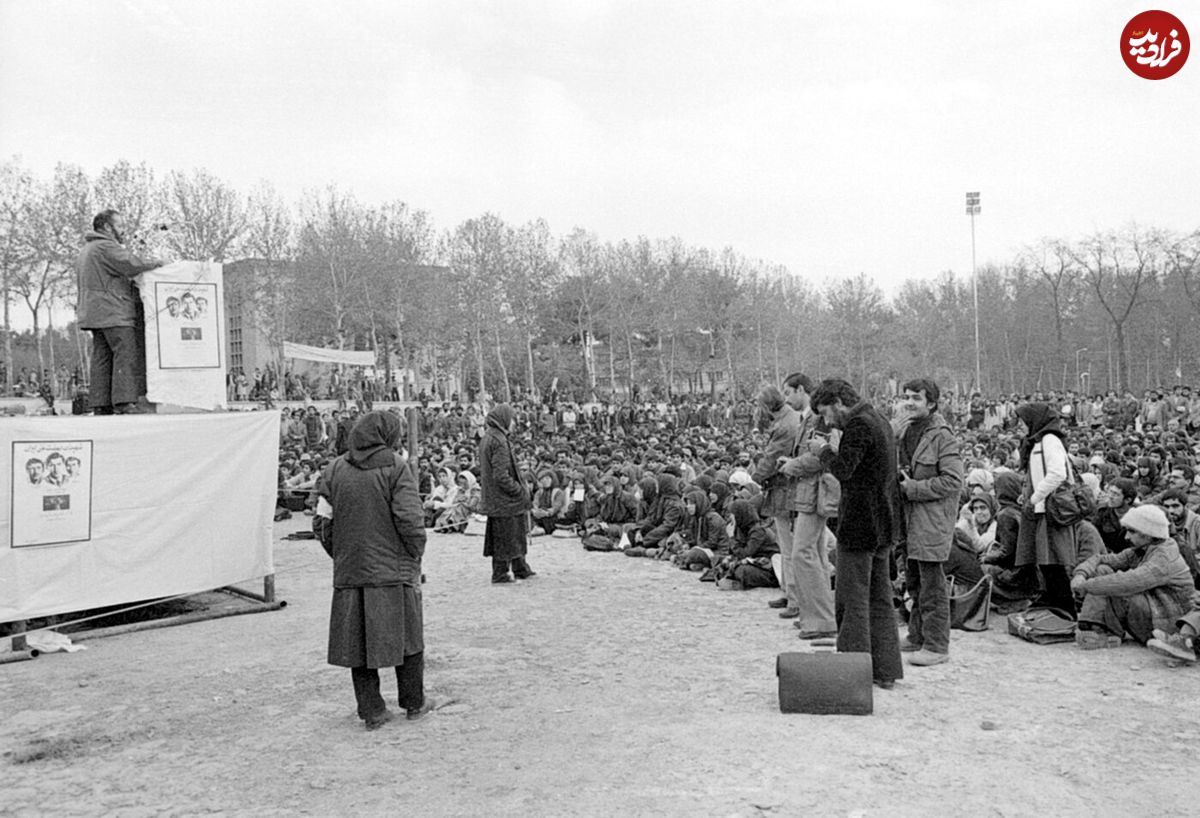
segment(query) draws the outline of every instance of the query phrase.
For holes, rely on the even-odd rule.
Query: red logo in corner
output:
[[[1120,43],[1122,58],[1129,69],[1141,78],[1152,80],[1159,80],[1171,77],[1182,68],[1190,53],[1190,38],[1182,22],[1172,14],[1159,10],[1148,10],[1137,15],[1128,22],[1122,31]]]

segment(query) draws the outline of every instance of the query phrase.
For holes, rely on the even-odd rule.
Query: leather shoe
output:
[[[786,608],[788,605],[788,599],[785,597],[772,600],[767,603],[769,608],[778,609]]]
[[[395,718],[395,714],[391,711],[385,709],[381,714],[365,720],[366,722],[365,726],[368,731],[373,731],[378,729]]]
[[[114,414],[148,414],[149,412],[136,403],[125,403],[114,406]]]
[[[779,613],[779,617],[783,619],[793,619],[799,617],[800,613],[799,608],[793,607],[788,607]]]
[[[884,690],[892,690],[895,686],[895,680],[883,679],[874,679],[874,685]]]
[[[944,663],[949,661],[949,655],[945,653],[939,653],[925,649],[921,649],[910,655],[908,659],[909,664],[916,666],[930,666]]]
[[[441,704],[435,699],[426,695],[424,702],[420,708],[407,710],[406,718],[410,721],[416,721],[435,710]]]
[[[801,630],[798,636],[799,639],[804,640],[812,640],[824,638],[837,637],[837,631]]]
[[[530,579],[538,575],[535,571],[530,571],[524,574],[516,575],[515,574],[515,578],[519,580],[525,580]]]
[[[514,581],[512,577],[506,574],[501,576],[493,577],[491,581],[494,584],[499,584],[510,583]]]
[[[900,645],[900,651],[904,653],[914,653],[922,649],[920,646],[903,638]]]

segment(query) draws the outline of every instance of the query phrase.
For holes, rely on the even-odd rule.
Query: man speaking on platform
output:
[[[140,387],[138,374],[144,362],[138,360],[141,348],[139,338],[145,329],[139,317],[139,298],[132,280],[139,274],[163,266],[161,261],[139,258],[123,246],[123,219],[119,212],[107,208],[95,216],[77,261],[79,303],[77,312],[79,329],[91,330],[93,341],[89,401],[96,415],[137,413]]]

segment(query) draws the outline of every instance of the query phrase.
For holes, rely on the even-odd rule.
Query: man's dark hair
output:
[[[940,389],[934,381],[928,378],[915,378],[905,383],[902,388],[902,391],[923,392],[927,402],[932,403],[936,409],[940,401]]]
[[[1186,493],[1178,489],[1169,489],[1161,494],[1159,498],[1160,504],[1168,500],[1176,500],[1183,506],[1187,507],[1188,499]]]
[[[813,381],[806,375],[799,372],[795,372],[790,374],[785,378],[783,383],[784,387],[795,389],[800,388],[807,394],[811,395],[813,391]]]
[[[820,382],[812,396],[811,401],[814,408],[818,409],[824,406],[831,405],[840,400],[844,407],[849,408],[861,402],[861,398],[853,387],[845,380],[838,378],[828,378]]]
[[[110,208],[101,211],[95,215],[92,221],[93,231],[102,232],[112,224],[113,217],[119,214],[119,211]]]

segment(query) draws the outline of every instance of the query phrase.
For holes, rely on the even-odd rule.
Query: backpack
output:
[[[1074,641],[1077,624],[1065,611],[1052,608],[1032,608],[1008,615],[1008,629],[1010,634],[1037,644],[1049,644]]]

